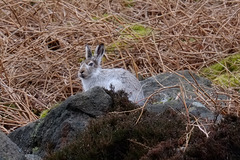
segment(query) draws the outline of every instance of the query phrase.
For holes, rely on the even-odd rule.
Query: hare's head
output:
[[[84,60],[81,64],[80,69],[78,75],[80,78],[85,79],[89,78],[93,75],[98,73],[98,71],[101,67],[101,61],[102,57],[104,54],[105,53],[104,44],[101,44],[97,46],[94,53],[94,55],[93,57],[92,52],[89,46],[87,44],[86,47],[86,52],[85,57],[86,55],[86,60]]]

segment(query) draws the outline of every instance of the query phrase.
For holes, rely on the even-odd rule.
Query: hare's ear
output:
[[[104,45],[105,44],[101,44],[97,46],[95,50],[94,55],[95,56],[99,66],[101,64],[101,60],[105,52]]]
[[[85,51],[86,49],[85,53],[86,51],[85,55],[86,59],[90,59],[92,56],[92,52],[89,46],[86,44]]]

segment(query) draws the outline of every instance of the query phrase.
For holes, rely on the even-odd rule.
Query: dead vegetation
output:
[[[240,48],[240,1],[220,1],[210,0],[206,1],[176,0],[170,1],[164,0],[160,1],[150,0],[114,0],[110,1],[100,0],[89,1],[59,0],[25,0],[21,1],[3,0],[0,3],[0,118],[0,129],[7,133],[38,118],[39,112],[54,105],[81,90],[81,85],[77,75],[79,64],[84,56],[84,48],[86,43],[95,47],[100,42],[106,44],[108,53],[106,58],[103,62],[103,67],[122,67],[135,72],[139,76],[145,78],[161,72],[174,71],[188,69],[197,72],[202,68],[231,54],[239,52]],[[225,94],[231,97],[229,101],[225,102],[226,106],[225,113],[239,113],[239,93],[230,90],[222,89],[217,91]],[[221,103],[216,101],[214,105]]]
[[[139,113],[131,111],[119,114],[108,114],[100,118],[94,119],[90,121],[90,125],[86,128],[85,132],[79,134],[78,138],[68,144],[64,147],[56,151],[50,148],[48,154],[45,158],[47,160],[66,160],[70,159],[74,160],[81,159],[88,160],[95,159],[102,160],[102,159],[109,160],[136,159],[145,160],[207,160],[211,159],[216,160],[224,160],[228,159],[237,160],[240,158],[240,138],[239,134],[240,128],[240,121],[239,117],[227,115],[220,124],[213,125],[208,128],[209,136],[200,131],[197,125],[191,127],[191,129],[187,129],[186,124],[186,117],[171,109],[169,109],[162,113],[150,113],[146,110],[142,115],[141,119],[137,124],[134,122],[138,119]],[[129,104],[129,101],[124,101],[128,98],[120,94],[122,93],[115,94],[111,93],[114,98],[114,104],[111,109],[118,111],[132,110],[136,108],[133,104]],[[120,109],[118,101],[122,99],[121,107]]]

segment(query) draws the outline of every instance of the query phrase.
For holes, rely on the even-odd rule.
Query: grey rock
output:
[[[76,98],[71,100],[71,101],[67,107],[68,110],[79,111],[84,113],[92,117],[97,117],[95,116],[103,115],[104,112],[105,114],[107,110],[112,101],[111,97],[107,94],[105,92],[103,89],[96,89],[100,87],[98,87],[93,90],[97,92],[88,92],[78,93],[77,95],[81,95],[79,99],[78,96],[76,96]],[[99,96],[100,94],[100,98]],[[88,104],[89,103],[91,104]],[[89,107],[90,106],[92,107]]]
[[[207,108],[202,104],[201,103],[196,101],[197,100],[191,100],[187,99],[186,101],[186,105],[190,116],[193,116],[197,118],[201,118],[203,120],[214,121],[218,122],[221,120],[222,116],[215,113]],[[177,100],[173,100],[165,103],[148,105],[147,106],[146,108],[149,112],[162,113],[165,111],[170,108],[178,112],[180,112],[184,114],[186,114],[186,110],[185,106],[182,101]]]
[[[190,98],[191,99],[196,97],[195,90],[195,88],[190,84],[192,84],[198,88],[199,90],[203,89],[208,92],[210,93],[211,89],[211,83],[212,82],[207,79],[200,77],[193,73],[190,74],[189,75],[189,71],[179,71],[177,73],[185,77],[186,79],[185,79],[178,75],[174,73],[163,73],[147,79],[141,82],[143,86],[143,90],[145,97],[147,97],[156,91],[160,89],[162,89],[161,91],[153,96],[153,101],[161,103],[160,102],[164,103],[168,101],[174,100],[178,95],[179,97],[180,89],[178,86],[182,86],[185,93],[186,98]],[[168,88],[168,87],[177,86],[175,88]],[[195,83],[195,79],[196,80],[198,84]],[[194,76],[192,78],[191,74]],[[188,81],[186,81],[187,78]],[[200,87],[197,86],[199,85]]]
[[[198,96],[194,93],[198,90],[203,90],[210,95],[214,92],[211,86],[211,81],[202,77],[200,77],[195,74],[188,71],[180,71],[176,72],[186,78],[183,78],[175,73],[166,73],[160,74],[154,77],[151,77],[141,82],[143,86],[144,95],[147,97],[153,93],[159,90],[159,92],[154,95],[148,103],[147,107],[146,107],[148,111],[152,112],[163,113],[166,109],[171,108],[178,111],[182,112],[186,112],[185,106],[181,99],[182,97],[180,88],[178,86],[181,86],[183,89],[185,97],[186,105],[191,116],[195,116],[199,118],[210,120],[220,120],[222,116],[218,116],[195,98]],[[222,99],[226,99],[226,96],[218,96]],[[177,87],[172,88],[172,86],[176,86]]]
[[[39,156],[32,154],[26,154],[25,156],[26,160],[41,160],[43,159]]]
[[[6,135],[0,131],[0,160],[25,160],[24,154],[21,150],[16,144],[12,142],[10,138],[9,139],[7,135]]]
[[[38,120],[23,127],[19,128],[13,132],[9,134],[9,138],[14,142],[27,154],[36,154],[42,157],[46,155],[48,147],[54,150],[56,150],[63,147],[72,140],[80,133],[85,129],[88,124],[90,119],[95,117],[100,116],[105,114],[108,108],[112,106],[112,100],[110,96],[100,87],[96,87],[84,93],[80,93],[70,97],[59,106],[49,112],[45,118]]]

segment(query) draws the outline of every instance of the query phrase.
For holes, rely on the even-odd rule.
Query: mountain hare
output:
[[[128,93],[129,99],[130,101],[134,102],[138,102],[144,99],[144,97],[141,85],[137,78],[132,74],[128,71],[121,68],[106,69],[102,69],[100,63],[101,65],[101,60],[105,52],[104,45],[105,44],[101,44],[96,47],[94,54],[94,56],[92,56],[92,52],[88,45],[86,45],[86,60],[81,63],[80,69],[78,73],[78,77],[81,79],[84,91],[86,91],[96,86],[104,87],[106,89],[110,89],[110,86],[114,86],[113,87],[115,91],[121,90],[123,90]]]

